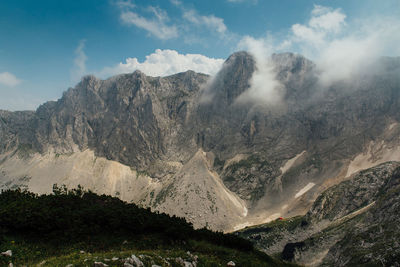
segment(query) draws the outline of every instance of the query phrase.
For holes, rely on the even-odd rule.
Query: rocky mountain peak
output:
[[[249,52],[245,51],[239,51],[230,55],[227,59],[224,64],[232,64],[236,66],[236,67],[241,66],[249,66],[253,64],[254,64],[254,58]]]
[[[21,162],[21,166],[35,166],[40,169],[36,174],[49,174],[49,181],[53,181],[52,173],[34,163],[27,165],[17,155],[36,153],[37,158],[54,153],[52,157],[46,158],[50,164],[58,164],[59,156],[75,165],[82,162],[73,156],[79,154],[94,166],[96,157],[119,164],[127,165],[125,174],[114,169],[110,174],[100,170],[97,177],[114,177],[113,185],[104,187],[152,206],[163,207],[168,192],[180,186],[184,178],[191,184],[191,177],[206,177],[218,182],[227,193],[227,197],[234,195],[245,201],[250,214],[263,210],[274,211],[278,207],[289,206],[278,212],[297,214],[313,201],[312,197],[297,203],[296,192],[310,184],[316,193],[325,181],[347,172],[347,165],[358,155],[365,152],[370,142],[385,141],[381,149],[397,149],[398,113],[400,103],[398,71],[392,63],[393,75],[371,76],[356,88],[341,83],[341,89],[331,93],[334,97],[328,99],[324,97],[316,98],[317,85],[314,63],[299,55],[290,53],[272,55],[277,77],[285,90],[284,102],[289,107],[287,111],[274,113],[235,103],[236,99],[251,86],[250,82],[257,67],[254,56],[246,52],[237,52],[229,57],[215,77],[188,71],[164,77],[150,77],[138,71],[101,80],[93,76],[86,76],[75,88],[71,88],[57,101],[47,102],[32,113],[0,112],[0,156],[15,152],[15,158],[5,158],[0,168],[7,165],[9,169],[0,174],[4,187],[22,175],[35,176],[31,181],[40,181],[43,175],[36,175],[28,168],[23,174],[20,168],[14,168],[13,160]],[[119,180],[124,175],[136,177],[136,170],[148,177],[139,185],[137,179],[125,178],[138,190],[145,187],[143,195],[132,196]],[[68,176],[60,171],[56,179],[73,179],[82,183],[87,180],[81,169],[87,169],[86,164],[75,174]],[[177,206],[169,199],[170,213],[187,216],[188,205]],[[200,149],[215,159],[213,163],[191,160]],[[234,201],[212,209],[216,216],[231,205],[236,205]],[[185,186],[176,201],[184,200],[188,192]],[[205,190],[204,197],[213,202]],[[209,98],[203,101],[204,94],[209,94]],[[205,203],[202,211],[209,210]],[[387,151],[391,155],[398,155],[393,152]]]
[[[249,81],[256,67],[255,58],[247,52],[241,51],[233,54],[225,61],[221,69],[214,78],[207,92],[213,96],[213,101],[218,103],[220,105],[229,106],[234,103],[235,99],[245,91],[249,88]]]
[[[138,69],[136,70],[130,74],[133,77],[131,78],[140,79],[146,79],[147,75],[140,70]]]
[[[83,77],[82,76],[81,82],[75,87],[82,88],[87,90],[91,90],[96,91],[99,89],[101,82],[102,81],[95,76],[93,75],[87,75]]]
[[[311,71],[315,68],[315,64],[311,61],[307,59],[304,56],[288,52],[286,53],[273,54],[271,57],[278,74],[278,75],[283,72],[294,74],[301,73],[303,73]]]

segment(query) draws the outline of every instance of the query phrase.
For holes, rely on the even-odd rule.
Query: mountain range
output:
[[[219,72],[214,77],[189,71],[165,77],[150,77],[139,71],[102,80],[92,76],[86,76],[73,88],[68,89],[59,100],[46,102],[35,111],[0,111],[0,189],[25,188],[38,193],[51,193],[54,184],[65,185],[70,188],[81,186],[99,193],[105,193],[161,212],[184,217],[198,228],[203,227],[229,232],[281,218],[304,216],[310,221],[322,197],[336,188],[340,196],[344,191],[340,187],[344,181],[353,181],[359,172],[389,161],[400,161],[400,58],[382,57],[366,70],[355,74],[349,79],[323,84],[320,79],[321,71],[315,63],[298,54],[286,53],[272,55],[269,60],[275,83],[279,85],[279,101],[272,103],[273,95],[246,97],[253,91],[255,74],[262,75],[259,61],[248,52],[236,52],[228,58]],[[342,212],[342,208],[324,210],[322,217],[329,216],[336,219],[371,204],[372,198]],[[275,253],[285,248],[283,243],[295,240],[287,239],[270,252]],[[360,189],[366,181],[353,186]],[[342,247],[342,251],[335,249],[341,256],[346,250]],[[391,188],[382,186],[386,192]]]

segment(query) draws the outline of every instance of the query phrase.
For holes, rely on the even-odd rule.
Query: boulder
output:
[[[136,267],[144,267],[144,265],[142,261],[137,257],[133,254],[132,254],[131,258]]]
[[[104,263],[100,262],[94,262],[94,267],[107,267],[108,265]]]
[[[11,250],[7,250],[7,251],[1,253],[1,255],[11,257],[12,255],[12,251]]]

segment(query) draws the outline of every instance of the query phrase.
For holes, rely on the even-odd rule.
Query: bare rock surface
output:
[[[255,241],[258,246],[268,253],[280,254],[283,259],[291,261],[308,266],[359,266],[363,265],[374,266],[397,266],[400,255],[400,247],[397,241],[400,236],[399,226],[400,220],[399,216],[400,168],[400,162],[387,162],[355,174],[349,179],[333,186],[320,194],[312,207],[305,216],[288,219],[284,221],[267,224],[242,230],[239,234]]]
[[[300,55],[290,53],[276,54],[270,58],[277,80],[283,88],[282,104],[279,108],[237,102],[238,98],[250,89],[252,76],[257,69],[256,60],[247,52],[237,52],[230,56],[218,74],[214,77],[189,71],[165,77],[150,77],[138,71],[101,80],[93,76],[86,76],[73,88],[68,89],[59,100],[45,103],[35,111],[0,112],[0,189],[23,187],[38,193],[51,193],[53,183],[64,184],[71,188],[80,185],[97,192],[110,194],[158,210],[185,217],[197,227],[207,226],[217,230],[231,231],[246,226],[265,222],[281,216],[288,217],[306,213],[320,192],[348,178],[358,171],[392,160],[400,160],[399,124],[400,118],[400,64],[398,58],[384,58],[377,62],[374,71],[356,76],[350,81],[340,81],[325,87],[318,82],[318,70],[314,63]]]

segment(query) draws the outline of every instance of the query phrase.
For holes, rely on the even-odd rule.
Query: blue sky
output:
[[[217,71],[222,61],[235,51],[242,49],[251,50],[260,46],[267,53],[286,51],[298,52],[316,60],[330,51],[321,48],[336,45],[338,40],[343,41],[338,45],[348,44],[355,40],[367,40],[375,32],[386,27],[381,22],[397,26],[397,20],[400,16],[400,1],[378,1],[356,0],[330,1],[286,0],[205,0],[201,1],[151,0],[122,1],[114,0],[84,0],[80,1],[62,0],[2,0],[0,4],[0,109],[16,110],[34,109],[44,101],[58,99],[66,89],[75,85],[82,75],[92,73],[102,78],[140,68],[149,75],[166,75],[189,68],[212,74]],[[380,46],[376,54],[396,56],[399,50],[392,49],[397,38],[381,37],[395,35],[398,28],[377,38],[386,41],[367,48]],[[373,28],[361,30],[360,37],[353,34],[363,28]]]

